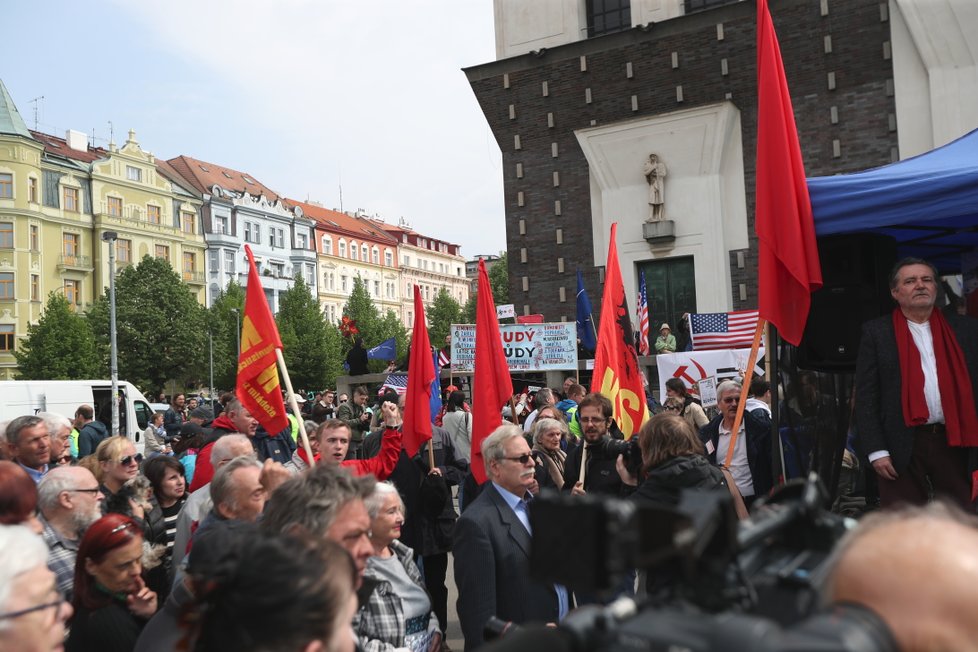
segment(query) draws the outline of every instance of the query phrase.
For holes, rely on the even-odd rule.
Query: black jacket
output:
[[[617,454],[613,455],[605,453],[604,449],[612,438],[609,434],[605,436],[601,441],[594,444],[586,444],[588,451],[584,488],[587,493],[596,493],[613,496],[623,496],[623,485],[616,469]],[[579,480],[581,460],[584,446],[578,446],[569,453],[565,461],[563,491],[570,491]]]
[[[758,497],[767,495],[773,487],[771,432],[771,418],[764,409],[756,409],[750,412],[745,411],[743,415],[743,425],[746,438],[746,449],[754,493]],[[703,443],[712,442],[712,451],[706,456],[710,463],[717,464],[716,451],[719,438],[719,427],[723,420],[723,415],[719,415],[700,430],[700,438]],[[711,449],[707,444],[707,450]]]
[[[689,455],[672,458],[649,470],[647,477],[630,497],[637,501],[647,501],[674,506],[678,504],[681,490],[686,489],[712,490],[725,488],[726,484],[722,471],[701,455]]]

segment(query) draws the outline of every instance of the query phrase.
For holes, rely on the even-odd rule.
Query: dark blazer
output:
[[[495,487],[487,481],[478,497],[466,509],[456,523],[453,553],[455,582],[458,590],[457,610],[467,650],[472,650],[483,644],[483,627],[492,615],[518,624],[558,622],[558,600],[554,585],[531,580],[529,560],[531,537]]]
[[[855,377],[856,389],[856,442],[860,452],[865,455],[884,449],[890,453],[892,464],[898,473],[903,472],[909,464],[913,447],[913,429],[907,426],[904,419],[901,397],[902,378],[891,313],[863,324]],[[955,335],[963,354],[971,378],[976,407],[978,405],[978,321],[962,316],[944,314],[946,319]]]
[[[766,410],[759,408],[752,411],[745,410],[743,416],[743,425],[746,438],[746,449],[755,497],[761,497],[767,495],[773,487],[771,419]],[[712,442],[713,451],[706,456],[711,464],[723,464],[724,460],[717,460],[717,447],[719,439],[719,427],[723,420],[723,414],[717,416],[700,430],[700,438],[703,443]]]

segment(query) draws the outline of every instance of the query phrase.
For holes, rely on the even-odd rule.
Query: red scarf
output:
[[[954,334],[940,310],[934,310],[929,319],[937,370],[938,384],[944,414],[948,445],[978,447],[978,417],[976,413],[970,376],[962,352]],[[905,424],[910,427],[926,424],[929,418],[929,412],[923,392],[924,378],[919,350],[915,344],[906,318],[898,307],[893,312],[892,316],[901,371],[901,395]]]
[[[304,447],[300,444],[297,449],[298,456],[306,463],[306,465],[311,467],[312,465],[309,464],[309,460]],[[321,456],[318,453],[313,456],[315,461],[318,465]]]

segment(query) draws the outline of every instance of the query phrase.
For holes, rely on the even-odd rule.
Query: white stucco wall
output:
[[[577,136],[590,168],[594,249],[594,265],[605,265],[611,222],[618,222],[618,252],[627,297],[636,296],[635,263],[684,256],[693,256],[697,294],[697,310],[704,312],[732,310],[728,251],[747,248],[748,242],[740,112],[731,102],[713,105],[578,131]],[[664,189],[664,217],[675,222],[676,239],[673,244],[653,247],[643,239],[642,225],[649,215],[648,186],[641,168],[650,153],[656,153],[667,168]]]
[[[978,3],[974,0],[889,0],[894,78],[900,157],[908,158],[945,144],[978,127]]]

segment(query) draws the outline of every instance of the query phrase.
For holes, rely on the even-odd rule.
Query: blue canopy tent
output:
[[[885,234],[895,238],[900,256],[917,256],[933,262],[942,273],[959,273],[961,269],[961,253],[978,249],[978,129],[957,140],[921,155],[885,166],[856,173],[807,179],[817,236],[865,232]]]

